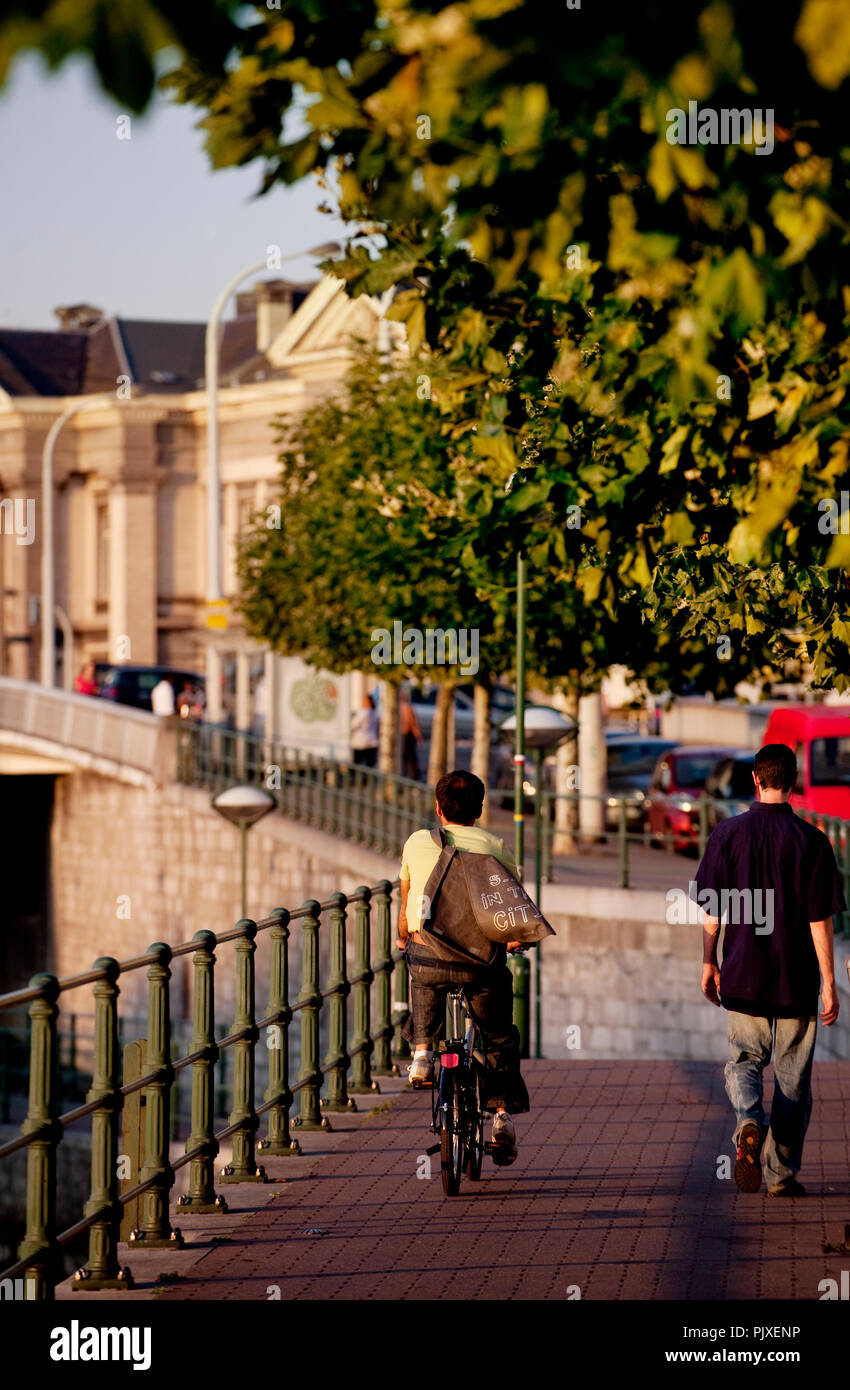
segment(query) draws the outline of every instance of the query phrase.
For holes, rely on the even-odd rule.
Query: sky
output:
[[[268,244],[281,245],[282,255],[343,237],[340,222],[315,210],[323,195],[310,179],[293,188],[279,187],[258,200],[254,195],[261,182],[262,167],[213,171],[204,152],[202,132],[192,129],[202,114],[156,97],[147,115],[131,118],[129,139],[118,139],[118,118],[128,114],[100,91],[94,71],[79,58],[51,73],[36,54],[17,59],[5,88],[0,90],[0,182],[4,205],[0,225],[0,327],[55,329],[55,307],[85,302],[122,317],[205,321],[220,290],[242,267],[265,258]],[[281,268],[279,274],[295,279],[313,278],[313,263],[306,257]]]

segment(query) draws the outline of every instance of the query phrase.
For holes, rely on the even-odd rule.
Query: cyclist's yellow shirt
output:
[[[403,847],[399,877],[410,882],[407,916],[409,931],[416,931],[422,919],[422,897],[429,878],[439,858],[440,848],[434,841],[429,830],[423,828],[410,836]],[[481,827],[447,823],[443,827],[448,843],[463,851],[492,854],[517,878],[518,873],[516,864],[503,839]]]

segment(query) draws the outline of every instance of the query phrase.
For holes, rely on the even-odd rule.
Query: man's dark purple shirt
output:
[[[753,912],[730,910],[724,929],[720,989],[721,1002],[728,1009],[765,1017],[809,1017],[816,1014],[821,977],[809,923],[845,911],[846,905],[833,850],[825,834],[796,815],[789,803],[755,802],[746,813],[721,821],[710,836],[690,895],[712,916],[722,915],[710,906],[703,890],[713,890],[720,908],[724,905],[723,890],[761,890]],[[747,918],[765,918],[768,903],[772,912],[773,931],[756,930],[758,922]],[[772,900],[764,896],[772,888]]]

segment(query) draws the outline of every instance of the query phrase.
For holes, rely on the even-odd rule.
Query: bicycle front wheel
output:
[[[441,1074],[440,1089],[441,1145],[441,1175],[444,1192],[448,1197],[459,1193],[464,1158],[463,1127],[463,1110],[460,1089],[451,1070],[443,1069]]]

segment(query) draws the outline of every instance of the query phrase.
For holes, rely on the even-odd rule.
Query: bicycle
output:
[[[485,1112],[481,1104],[482,1076],[486,1064],[480,1031],[464,998],[464,986],[454,986],[447,991],[450,1004],[450,1036],[437,1055],[440,1065],[439,1078],[432,1087],[432,1133],[440,1135],[440,1144],[428,1152],[440,1152],[442,1186],[446,1196],[458,1195],[463,1173],[474,1183],[480,1180],[484,1154],[494,1152],[496,1146],[484,1139]],[[510,954],[519,954],[525,947],[513,950]]]

